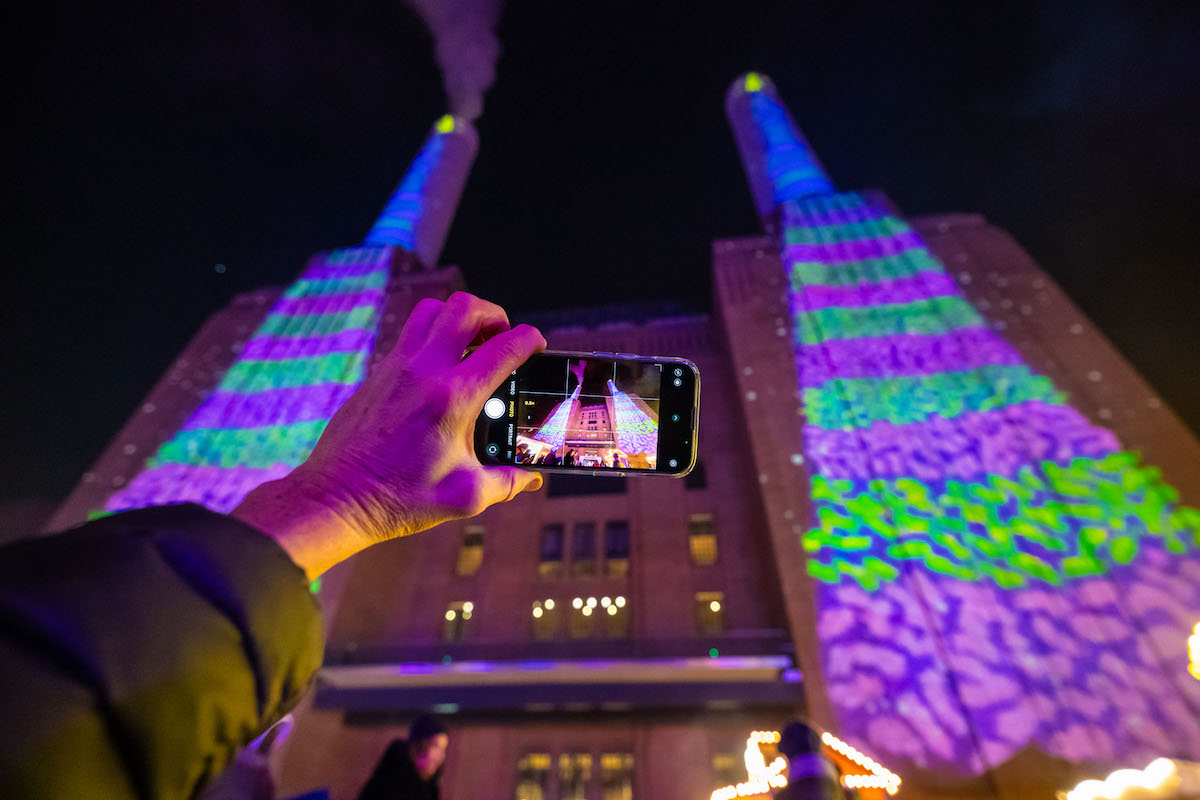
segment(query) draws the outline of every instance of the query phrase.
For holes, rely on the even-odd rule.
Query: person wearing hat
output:
[[[390,744],[359,796],[359,800],[439,800],[439,780],[449,741],[448,731],[441,721],[430,715],[420,715],[411,723],[408,739],[397,739]]]
[[[818,732],[801,722],[795,721],[787,725],[782,732],[778,744],[778,752],[787,759],[788,785],[775,794],[774,800],[844,800],[837,768],[822,754],[822,743]]]

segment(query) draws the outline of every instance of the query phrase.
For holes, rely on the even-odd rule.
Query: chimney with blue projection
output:
[[[465,119],[447,114],[437,120],[419,152],[364,240],[364,245],[389,245],[402,248],[415,255],[425,268],[432,269],[436,266],[478,148],[478,136],[473,126]]]

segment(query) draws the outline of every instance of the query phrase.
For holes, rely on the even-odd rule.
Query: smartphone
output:
[[[684,476],[694,468],[697,455],[700,388],[700,374],[695,364],[683,358],[647,357],[620,353],[548,351],[531,357],[491,394],[479,416],[475,433],[475,451],[482,464],[516,465],[532,469],[600,475],[655,475]]]

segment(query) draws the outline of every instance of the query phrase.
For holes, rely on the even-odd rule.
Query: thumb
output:
[[[513,466],[484,467],[484,494],[488,505],[511,500],[524,491],[537,491],[543,484],[543,478],[538,472],[526,470]]]

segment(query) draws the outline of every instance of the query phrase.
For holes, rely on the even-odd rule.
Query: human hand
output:
[[[512,371],[547,344],[539,332],[526,324],[511,330],[502,308],[460,291],[444,302],[430,298],[419,301],[402,330],[394,348],[331,420],[308,460],[285,478],[263,485],[249,494],[233,515],[275,537],[311,578],[370,544],[424,530],[450,519],[473,516],[489,506],[542,486],[542,476],[516,467],[481,465],[474,453],[474,424],[485,401]],[[464,361],[461,354],[472,345],[479,345]]]

